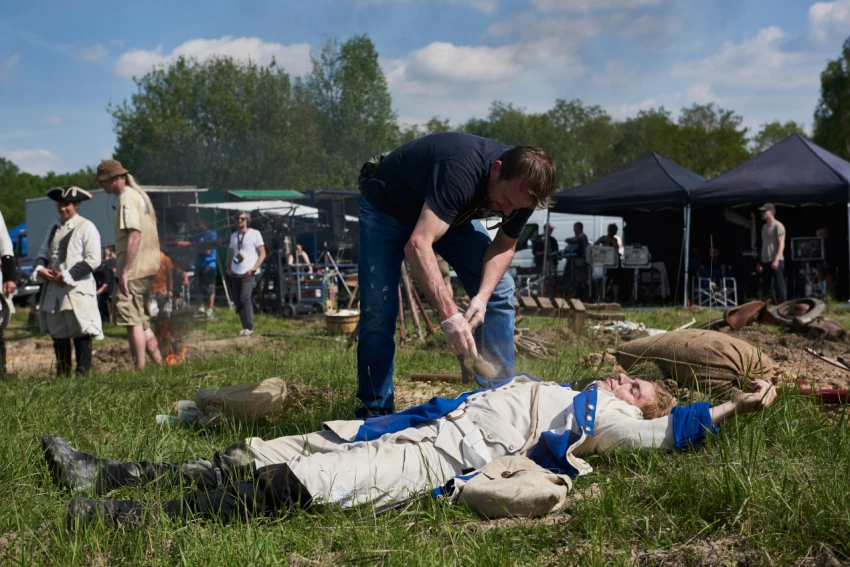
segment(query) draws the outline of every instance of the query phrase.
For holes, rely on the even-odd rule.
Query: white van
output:
[[[600,237],[606,235],[608,225],[613,223],[618,226],[618,236],[622,237],[623,231],[623,221],[622,217],[606,216],[597,216],[550,212],[546,210],[536,210],[529,219],[523,232],[518,240],[515,254],[511,266],[511,273],[515,277],[519,274],[530,273],[534,271],[534,261],[532,251],[533,242],[542,234],[543,227],[547,221],[547,212],[549,216],[549,223],[554,226],[553,235],[557,241],[559,250],[563,250],[566,245],[565,239],[574,236],[574,231],[573,227],[576,222],[581,222],[585,233],[591,246]],[[558,265],[558,273],[562,273],[566,265],[566,259],[561,259]],[[491,237],[495,237],[496,230],[492,230]]]

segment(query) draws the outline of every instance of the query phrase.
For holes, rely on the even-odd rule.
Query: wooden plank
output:
[[[620,311],[622,306],[618,303],[585,303],[585,308],[590,311]]]
[[[523,310],[529,311],[533,312],[538,310],[538,306],[534,299],[530,297],[524,296],[516,296],[520,302]]]
[[[563,298],[558,297],[553,300],[557,308],[563,312],[571,310],[571,305]],[[562,313],[563,316],[566,313]]]
[[[558,310],[551,300],[545,297],[536,297],[537,302],[541,309],[541,315],[545,316],[554,317],[558,316]]]

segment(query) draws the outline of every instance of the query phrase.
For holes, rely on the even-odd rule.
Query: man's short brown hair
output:
[[[655,387],[656,394],[652,402],[641,408],[644,419],[654,419],[669,415],[676,403],[676,399],[667,387],[662,382],[652,382]]]
[[[502,163],[499,178],[505,180],[520,178],[528,184],[529,192],[533,199],[535,208],[549,208],[553,203],[551,196],[555,189],[556,167],[550,156],[540,148],[528,146],[517,146],[505,152],[498,159]]]

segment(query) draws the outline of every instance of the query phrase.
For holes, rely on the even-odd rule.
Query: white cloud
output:
[[[834,36],[842,39],[850,28],[850,0],[836,0],[832,2],[817,2],[808,9],[808,31],[811,38],[819,42],[825,42]]]
[[[543,12],[550,13],[554,12],[577,13],[587,13],[599,11],[616,10],[626,10],[657,5],[662,3],[665,0],[530,0],[531,5]]]
[[[218,39],[195,39],[183,43],[169,53],[164,54],[161,46],[153,50],[132,50],[120,55],[114,66],[114,74],[127,78],[145,74],[155,66],[166,65],[182,56],[204,61],[217,57],[230,57],[240,61],[252,61],[261,65],[268,65],[274,59],[278,65],[294,76],[306,74],[311,70],[310,45],[305,43],[287,45],[271,42],[267,42],[255,37],[250,38],[242,37],[225,36]]]
[[[52,126],[56,126],[60,125],[64,123],[64,119],[60,117],[56,116],[48,116],[37,121],[39,125]]]
[[[660,106],[655,98],[648,98],[637,103],[631,104],[620,104],[608,109],[614,118],[623,119],[636,115],[639,111],[646,110]]]
[[[752,89],[785,89],[810,86],[817,83],[817,77],[823,62],[807,53],[788,51],[783,48],[783,44],[787,39],[785,32],[776,26],[761,29],[756,36],[737,44],[727,43],[716,53],[701,60],[674,64],[671,74],[674,78],[694,80],[702,83],[717,84]]]
[[[20,60],[20,53],[15,53],[8,58],[2,63],[0,63],[0,81],[7,79],[11,74],[12,70],[16,67]]]
[[[599,85],[609,85],[618,86],[627,85],[636,81],[638,77],[636,72],[627,68],[624,61],[620,60],[613,60],[607,62],[605,66],[605,73],[592,76],[591,83]]]
[[[692,83],[685,91],[685,98],[689,103],[706,104],[719,101],[718,97],[712,92],[710,83]]]
[[[79,48],[73,51],[75,58],[90,63],[97,63],[106,58],[109,54],[109,50],[104,46],[99,44],[89,47]]]
[[[467,4],[478,11],[491,16],[497,12],[499,7],[499,0],[419,0],[419,3],[425,3],[432,2],[438,5],[444,2],[455,4]],[[355,0],[355,5],[359,7],[370,7],[391,4],[397,5],[410,4],[412,0]]]
[[[37,175],[43,175],[49,171],[55,171],[58,159],[57,156],[47,149],[37,149],[35,150],[17,150],[0,153],[6,157],[16,165],[23,171]]]
[[[647,36],[654,37],[667,37],[674,35],[678,32],[678,27],[674,19],[663,17],[658,17],[648,14],[644,14],[630,21],[617,32],[619,36],[625,38],[634,38]]]

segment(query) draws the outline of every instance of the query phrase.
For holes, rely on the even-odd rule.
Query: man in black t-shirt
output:
[[[542,275],[543,271],[543,265],[544,255],[548,255],[549,259],[549,267],[548,271],[549,275],[553,275],[557,264],[557,260],[553,259],[551,255],[558,252],[559,248],[556,238],[552,234],[555,226],[547,223],[544,227],[544,234],[540,235],[534,242],[532,246],[532,251],[536,272]]]
[[[361,307],[358,351],[359,416],[393,413],[393,369],[395,320],[398,310],[397,288],[401,262],[407,259],[416,278],[439,317],[452,353],[475,357],[480,347],[483,356],[495,365],[501,377],[513,376],[513,280],[505,273],[512,260],[516,242],[534,208],[547,206],[554,188],[555,168],[551,158],[538,148],[506,146],[492,140],[461,133],[447,132],[424,136],[396,148],[374,167],[374,162],[365,165],[361,173],[359,268]],[[469,310],[460,314],[450,291],[445,285],[435,257],[435,250],[453,267],[470,298]],[[489,228],[500,227],[493,240],[479,219],[499,217]]]

